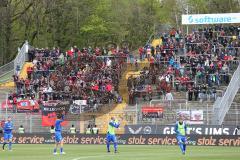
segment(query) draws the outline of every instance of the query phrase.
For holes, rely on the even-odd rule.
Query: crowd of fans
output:
[[[160,39],[163,42],[155,47],[149,44],[144,47],[138,48],[140,60],[145,60],[146,57],[150,63],[149,67],[143,69],[140,75],[136,77],[129,77],[128,82],[130,104],[136,103],[136,98],[142,97],[145,101],[147,96],[150,101],[151,100],[152,94],[155,93],[163,98],[167,99],[172,96],[165,96],[172,92],[172,88],[176,91],[182,91],[187,92],[188,98],[189,101],[196,100],[207,100],[211,99],[215,100],[217,95],[217,90],[220,85],[226,85],[230,82],[231,75],[238,65],[240,45],[240,27],[236,27],[230,26],[226,27],[218,26],[205,28],[194,31],[188,35],[184,35],[178,30],[172,29],[167,33],[163,33]]]
[[[54,48],[53,50],[45,49],[34,49],[29,51],[29,60],[34,65],[27,68],[27,79],[20,78],[17,74],[13,76],[16,87],[16,92],[10,94],[9,99],[13,104],[22,99],[36,99],[40,104],[44,101],[53,100],[87,100],[88,107],[96,106],[96,104],[106,104],[113,101],[117,102],[121,102],[121,97],[118,92],[118,86],[126,59],[126,51],[113,49],[109,50],[100,50],[99,48],[91,49],[91,47],[87,48],[79,49],[75,46],[66,52],[62,52],[59,48]]]
[[[144,100],[150,100],[155,96],[168,100],[173,100],[172,94],[173,90],[177,92],[182,91],[186,92],[189,101],[216,99],[218,88],[222,85],[226,85],[230,82],[232,72],[238,65],[240,45],[239,27],[227,26],[228,27],[216,26],[196,30],[186,36],[179,30],[173,28],[169,31],[160,35],[161,44],[156,46],[147,45],[143,47],[139,48],[139,60],[142,61],[146,59],[150,62],[150,66],[143,69],[139,76],[130,76],[127,82],[129,97],[129,104],[135,104],[140,97]],[[99,104],[106,104],[113,101],[117,102],[121,102],[122,98],[119,94],[118,87],[126,58],[129,54],[128,48],[122,49],[113,48],[108,50],[103,48],[91,48],[91,47],[80,49],[75,46],[63,53],[58,47],[51,50],[47,49],[33,49],[28,52],[29,61],[33,63],[33,67],[27,68],[27,79],[21,79],[18,74],[14,75],[14,81],[16,85],[16,93],[11,93],[9,99],[14,103],[22,99],[36,99],[41,103],[48,100],[87,100],[87,105],[92,106]],[[138,70],[138,60],[135,60],[136,69]],[[129,56],[132,63],[134,63],[133,57]]]

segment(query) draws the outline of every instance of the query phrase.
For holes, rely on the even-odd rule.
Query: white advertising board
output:
[[[194,14],[182,15],[182,24],[186,25],[195,24],[216,24],[233,23],[240,23],[240,13],[226,13],[222,14]]]

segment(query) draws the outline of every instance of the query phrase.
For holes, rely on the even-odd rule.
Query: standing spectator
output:
[[[193,91],[191,85],[188,89],[188,100],[191,101],[192,101]]]
[[[76,134],[76,129],[74,125],[72,123],[72,125],[69,131],[70,131],[71,134]]]
[[[20,127],[18,129],[18,133],[22,134],[25,133],[25,129],[21,124]]]
[[[55,133],[55,129],[53,125],[50,127],[50,133],[53,134]]]
[[[173,101],[173,96],[171,92],[168,92],[165,97],[166,101],[167,99],[168,105],[169,106],[171,106],[171,101]]]
[[[134,90],[132,88],[129,93],[129,105],[134,105]]]
[[[97,125],[93,125],[95,126],[92,128],[92,133],[94,134],[98,134],[99,132],[99,128],[97,128]]]
[[[145,59],[144,55],[144,51],[143,47],[140,47],[139,50],[139,56],[141,61]]]
[[[92,133],[92,129],[90,125],[90,123],[86,129],[86,134],[91,134]]]
[[[234,135],[240,135],[240,126],[237,126],[234,132]]]
[[[147,50],[147,58],[149,62],[151,55],[151,50],[150,46],[148,46],[146,52]]]
[[[195,86],[193,90],[195,102],[196,101],[198,100],[199,91],[197,87]]]

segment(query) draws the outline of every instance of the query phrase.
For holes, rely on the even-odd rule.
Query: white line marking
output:
[[[94,158],[105,157],[107,155],[97,155],[95,156],[85,156],[72,159],[73,160],[79,160],[83,159]],[[111,156],[113,155],[109,155],[107,156]]]
[[[86,156],[78,157],[71,160],[79,160],[91,158],[100,158],[108,156],[106,157],[112,157],[116,156],[116,154],[113,154],[109,155],[100,155],[90,156]],[[122,154],[123,158],[125,156],[135,157],[137,155],[132,155],[131,153],[127,153],[126,155],[126,152],[123,156]],[[148,154],[146,153],[144,154],[138,154],[138,156],[147,156]],[[156,155],[154,154],[159,155],[157,153],[153,154],[154,153],[149,153],[150,156],[151,155]],[[169,154],[168,152],[167,154]]]

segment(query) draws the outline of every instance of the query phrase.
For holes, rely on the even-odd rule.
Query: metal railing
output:
[[[131,111],[129,110],[127,111],[128,117],[128,118],[133,120],[134,123],[129,123],[132,124],[160,124],[167,125],[175,123],[177,120],[177,112],[180,111],[203,110],[203,124],[211,124],[211,118],[213,114],[212,109],[213,105],[206,103],[189,103],[184,99],[176,99],[172,101],[170,105],[169,102],[165,100],[153,100],[149,103],[137,104],[135,110],[135,106]],[[141,108],[143,106],[154,106],[157,105],[162,106],[164,111],[163,114],[164,114],[163,118],[144,118],[142,117]],[[126,107],[129,108],[129,107],[130,106]],[[137,119],[136,121],[134,120]]]
[[[223,122],[225,116],[230,108],[231,105],[240,87],[240,65],[239,65],[236,71],[235,71],[223,97],[218,97],[214,104],[213,109],[213,111],[214,113],[212,122],[215,124],[221,125]]]
[[[14,60],[14,73],[15,73],[19,70],[21,70],[24,64],[27,59],[27,54],[30,47],[27,40],[26,42],[25,40],[25,42],[22,47],[22,48],[18,50],[18,53],[15,59]]]
[[[14,66],[14,62],[12,61],[0,67],[0,77],[2,77],[12,70]]]
[[[21,49],[18,49],[18,53],[15,59],[12,61],[0,67],[0,78],[2,78],[0,82],[1,83],[3,83],[11,79],[11,78],[14,73],[16,73],[17,65],[19,70],[21,70],[22,67],[27,58],[26,54],[28,53],[28,50],[30,47],[27,41],[25,41],[25,43],[23,45]]]

